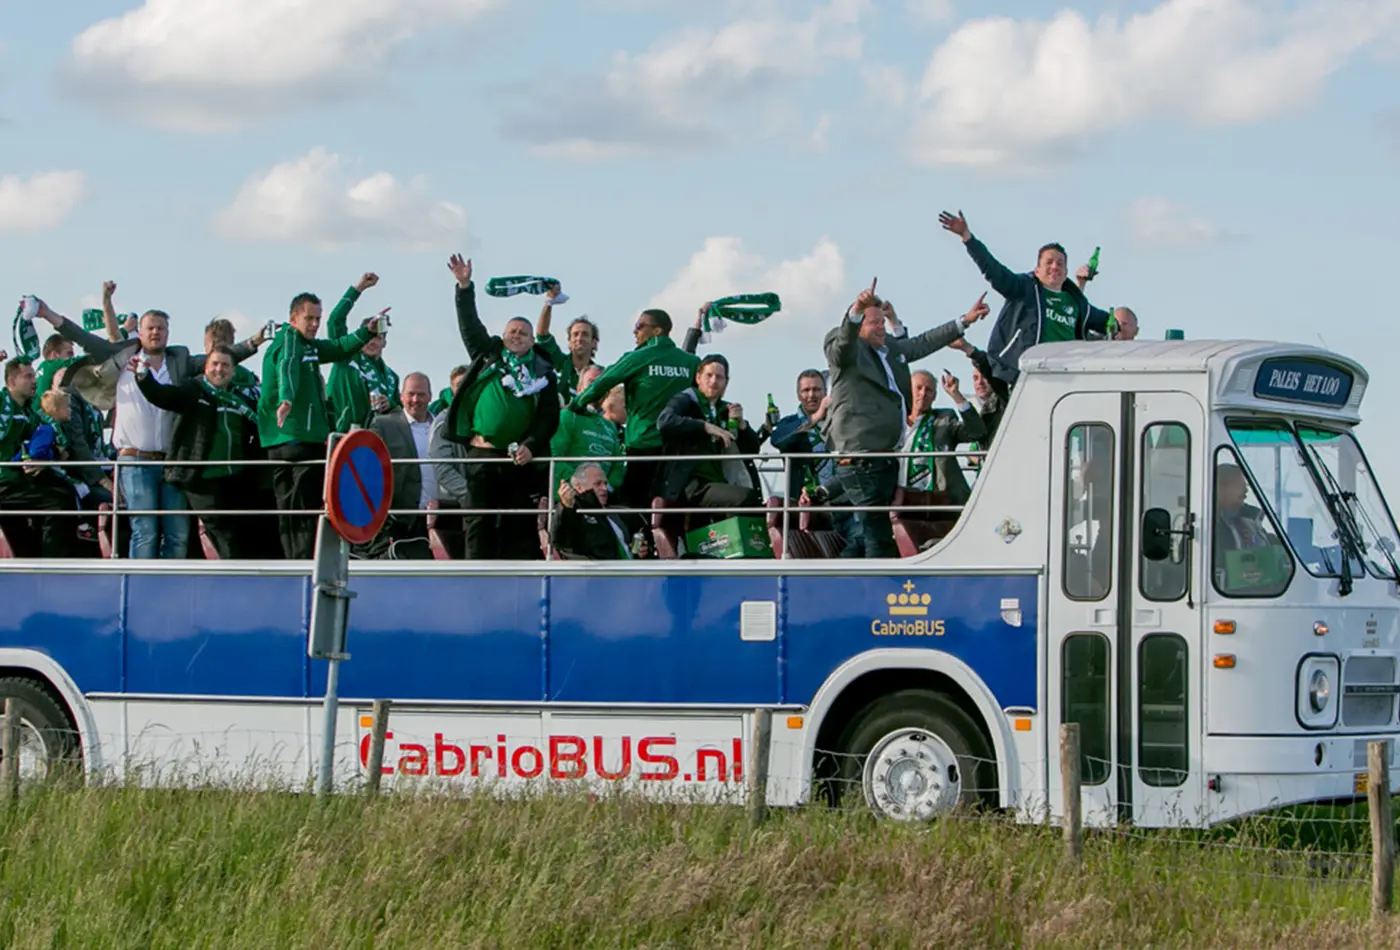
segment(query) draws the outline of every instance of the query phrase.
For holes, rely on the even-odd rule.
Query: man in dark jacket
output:
[[[750,460],[740,464],[749,486],[733,484],[726,476],[723,454],[733,447],[740,455],[756,455],[760,448],[758,437],[743,418],[742,406],[723,401],[728,381],[728,361],[721,355],[710,355],[702,359],[696,371],[695,385],[673,396],[658,417],[657,428],[665,455],[714,455],[714,461],[678,460],[665,462],[658,475],[659,493],[666,501],[678,501],[687,506],[723,509],[759,506],[758,478]]]
[[[1019,374],[1019,359],[1025,350],[1037,344],[1087,339],[1092,334],[1112,336],[1116,331],[1109,313],[1090,304],[1078,286],[1067,279],[1067,258],[1062,245],[1046,244],[1039,251],[1035,271],[1028,273],[1016,274],[995,259],[982,242],[974,237],[963,214],[944,212],[938,217],[942,227],[960,237],[966,246],[968,253],[992,287],[1006,300],[992,330],[987,348],[995,376],[1013,386]]]
[[[533,460],[548,458],[550,441],[558,426],[560,407],[555,369],[547,351],[535,344],[533,326],[520,316],[508,321],[501,336],[490,336],[477,314],[471,262],[455,254],[448,263],[457,283],[455,298],[460,334],[472,363],[449,406],[443,436],[450,441],[468,446],[467,457],[486,462],[463,466],[472,509],[521,510],[534,507],[545,488],[537,470],[529,467]],[[541,557],[534,515],[465,515],[467,558],[533,560]]]
[[[909,365],[962,337],[971,325],[984,317],[989,310],[981,298],[965,315],[911,338],[892,307],[867,289],[848,310],[839,327],[828,332],[824,345],[831,372],[831,391],[825,433],[831,452],[842,458],[836,473],[848,503],[854,507],[891,505],[896,487],[899,467],[895,458],[860,458],[861,453],[895,451],[902,439],[912,398]],[[888,512],[856,512],[860,544],[847,545],[842,557],[894,557],[898,555]]]
[[[610,506],[608,477],[597,463],[586,462],[579,465],[569,480],[561,481],[558,491],[560,501],[553,542],[555,548],[564,554],[595,560],[627,560],[654,558],[654,545],[650,524],[640,515]],[[639,532],[642,536],[638,544],[633,544]]]
[[[232,348],[218,343],[205,356],[204,375],[176,386],[159,383],[145,367],[132,365],[142,394],[151,404],[178,415],[172,435],[169,463],[164,470],[164,480],[180,488],[199,517],[213,546],[221,559],[249,559],[269,556],[267,541],[244,516],[205,514],[200,512],[266,507],[270,500],[255,490],[258,478],[253,470],[238,463],[263,457],[258,436],[257,405],[231,388],[235,364]],[[182,461],[221,462],[228,464],[199,466],[178,465]]]

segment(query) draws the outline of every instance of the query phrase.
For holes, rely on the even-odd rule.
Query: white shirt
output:
[[[422,422],[415,421],[405,410],[405,416],[410,426],[418,459],[429,459],[429,438],[432,421],[431,417]],[[433,465],[419,466],[421,478],[421,488],[418,508],[425,511],[430,500],[437,498],[436,485],[436,474]]]
[[[158,408],[151,404],[140,391],[134,373],[123,368],[119,376],[116,392],[115,415],[112,443],[117,449],[132,449],[147,453],[169,453],[176,414]],[[162,360],[160,366],[150,368],[151,378],[167,386],[171,384],[167,360]]]

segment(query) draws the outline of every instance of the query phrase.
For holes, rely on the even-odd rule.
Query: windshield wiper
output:
[[[1351,562],[1353,557],[1364,566],[1365,544],[1351,510],[1343,500],[1343,494],[1333,475],[1313,447],[1304,443],[1304,465],[1312,474],[1322,492],[1324,501],[1336,524],[1342,560],[1338,593],[1345,598],[1353,591],[1354,582]]]
[[[1388,536],[1382,535],[1369,513],[1355,492],[1343,492],[1341,497],[1353,514],[1354,520],[1364,525],[1375,542],[1371,547],[1382,552],[1391,569],[1391,579],[1400,585],[1400,566],[1393,552],[1393,546]]]

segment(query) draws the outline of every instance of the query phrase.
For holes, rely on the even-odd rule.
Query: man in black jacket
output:
[[[173,385],[162,384],[133,357],[131,367],[142,395],[155,407],[177,414],[164,480],[182,490],[195,513],[256,507],[267,509],[272,501],[256,492],[257,476],[252,470],[238,463],[263,457],[258,437],[256,405],[231,388],[236,363],[232,347],[218,343],[204,358],[204,375]],[[269,542],[244,515],[199,515],[211,543],[221,559],[269,557]],[[225,462],[221,465],[192,466],[176,464],[183,461]]]
[[[1038,252],[1036,269],[1028,273],[1014,273],[998,261],[980,240],[974,237],[962,212],[955,215],[945,211],[938,217],[942,227],[961,238],[969,255],[992,287],[1005,301],[991,332],[987,347],[995,377],[1013,386],[1019,375],[1019,359],[1026,349],[1038,344],[1087,339],[1094,335],[1112,336],[1117,330],[1109,313],[1090,304],[1079,286],[1067,279],[1067,260],[1064,248],[1056,243],[1045,244]]]
[[[560,483],[558,493],[560,501],[553,543],[556,549],[567,555],[595,560],[626,560],[651,558],[655,555],[651,527],[643,516],[610,506],[608,480],[600,465],[587,461],[576,468],[571,479]]]
[[[486,463],[463,466],[472,509],[504,510],[534,508],[545,487],[538,467],[529,467],[532,461],[548,457],[551,438],[558,427],[560,407],[555,369],[547,351],[536,345],[531,322],[520,317],[509,319],[501,336],[490,336],[479,318],[475,302],[471,262],[455,254],[448,263],[457,283],[455,300],[460,333],[472,363],[449,407],[442,437],[468,447],[467,457]],[[541,558],[534,514],[498,515],[464,515],[468,559],[532,560]]]
[[[742,406],[725,402],[722,398],[727,388],[729,364],[722,355],[710,355],[703,358],[696,371],[695,385],[671,397],[658,419],[657,426],[665,455],[715,455],[713,460],[678,460],[665,462],[659,474],[659,493],[666,501],[679,501],[686,506],[725,509],[759,506],[758,478],[750,460],[739,464],[748,485],[734,484],[727,475],[726,467],[736,474],[734,458],[727,467],[722,455],[733,448],[741,455],[756,455],[760,448],[758,437],[743,418]]]

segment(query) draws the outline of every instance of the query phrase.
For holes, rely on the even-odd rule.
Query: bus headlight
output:
[[[1309,683],[1308,692],[1309,704],[1313,713],[1318,714],[1324,713],[1331,699],[1331,686],[1330,679],[1323,669],[1318,668],[1313,670]]]
[[[1299,725],[1309,729],[1331,729],[1337,724],[1339,704],[1333,685],[1339,681],[1340,661],[1334,654],[1306,654],[1299,663],[1295,683],[1295,714]]]

